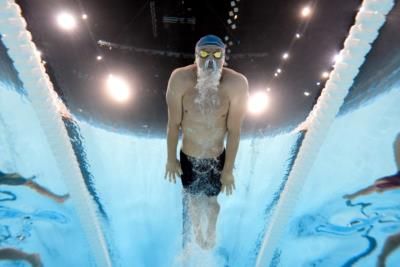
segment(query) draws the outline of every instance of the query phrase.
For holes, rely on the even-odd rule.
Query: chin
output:
[[[219,68],[215,70],[211,69],[204,68],[197,65],[198,71],[198,73],[200,73],[204,75],[217,75],[222,73],[222,68]]]

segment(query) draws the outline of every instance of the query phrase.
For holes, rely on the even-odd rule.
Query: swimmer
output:
[[[400,132],[396,138],[394,145],[394,151],[397,168],[397,172],[395,174],[377,179],[373,184],[354,193],[350,194],[344,196],[345,199],[351,200],[359,196],[366,195],[376,192],[381,193],[389,190],[400,189]]]
[[[184,190],[189,196],[189,215],[191,219],[197,243],[202,249],[210,249],[214,247],[216,240],[216,224],[220,208],[217,197],[221,191],[230,196],[235,188],[233,169],[240,139],[241,125],[245,114],[248,96],[248,83],[245,76],[231,69],[223,67],[225,60],[225,45],[219,37],[212,35],[208,35],[201,38],[197,43],[195,49],[195,63],[173,71],[169,80],[166,96],[168,111],[167,139],[168,153],[165,176],[171,182],[176,183],[176,177],[180,176]],[[176,157],[179,129],[182,129],[182,146],[180,150],[180,161]],[[202,215],[206,215],[207,221],[206,235],[202,234],[201,219]],[[226,134],[227,138],[225,151],[224,143]]]
[[[57,195],[50,191],[46,188],[33,181],[34,177],[36,176],[29,177],[31,178],[25,178],[20,175],[21,174],[15,173],[4,173],[0,170],[0,185],[19,186],[26,186],[45,196],[46,196],[59,203],[63,203],[65,200],[69,198],[69,194],[62,195],[62,196]]]
[[[396,174],[377,179],[373,184],[352,194],[345,195],[344,198],[350,200],[352,200],[359,196],[366,195],[376,192],[380,193],[391,190],[400,189],[400,132],[396,138],[394,145],[394,151],[397,168],[397,172]],[[395,250],[400,247],[400,233],[398,233],[388,237],[385,242],[383,249],[378,258],[377,267],[384,267],[386,260],[391,253]]]
[[[43,265],[40,258],[40,255],[35,253],[31,254],[12,248],[4,248],[0,249],[0,260],[12,260],[16,261],[18,260],[25,261],[30,263],[32,267],[42,267]]]

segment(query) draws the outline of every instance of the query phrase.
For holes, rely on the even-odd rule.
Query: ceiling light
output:
[[[335,54],[332,60],[332,61],[336,63],[336,62],[341,60],[341,56],[338,52],[336,55]]]
[[[309,17],[311,13],[311,8],[308,6],[304,7],[303,7],[301,11],[301,16],[304,17]]]
[[[284,58],[285,60],[289,58],[289,54],[288,53],[284,53],[282,56],[283,60]]]
[[[63,29],[68,31],[73,30],[76,26],[76,20],[74,16],[69,13],[66,12],[62,12],[57,15],[57,24]]]
[[[109,95],[115,100],[119,102],[126,102],[129,98],[131,94],[131,92],[128,84],[125,80],[120,77],[111,74],[108,76],[107,83],[107,90]]]
[[[261,90],[253,94],[249,97],[248,105],[248,111],[251,113],[255,114],[259,114],[266,110],[270,102],[269,100],[270,100],[267,93],[265,91],[261,91]]]

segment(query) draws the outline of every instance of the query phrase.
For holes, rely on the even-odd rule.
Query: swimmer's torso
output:
[[[208,93],[203,101],[199,101],[199,91],[195,88],[196,82],[196,74],[193,75],[193,82],[188,84],[188,88],[185,89],[182,100],[182,117],[181,126],[183,134],[182,143],[182,150],[187,155],[199,158],[210,158],[219,156],[222,152],[224,148],[224,140],[227,129],[227,119],[229,108],[229,97],[227,93],[227,86],[226,71],[223,71],[221,81],[217,91]]]

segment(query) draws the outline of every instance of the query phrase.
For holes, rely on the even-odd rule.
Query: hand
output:
[[[172,182],[176,183],[176,176],[178,176],[182,175],[182,171],[181,169],[180,162],[176,159],[174,160],[168,160],[166,165],[166,169],[164,178],[166,179],[168,175],[168,179],[171,183]]]
[[[235,189],[235,184],[234,177],[232,173],[233,172],[223,171],[222,172],[221,177],[221,181],[222,185],[221,192],[223,192],[225,191],[227,196],[232,194],[234,189]]]

